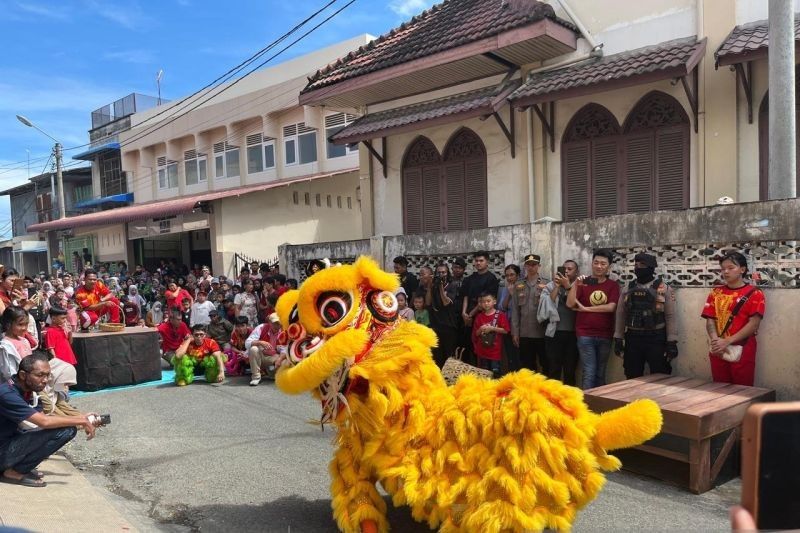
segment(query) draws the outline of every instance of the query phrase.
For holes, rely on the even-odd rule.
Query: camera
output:
[[[104,414],[102,415],[89,415],[88,419],[91,424],[97,426],[97,427],[111,425],[111,414]]]

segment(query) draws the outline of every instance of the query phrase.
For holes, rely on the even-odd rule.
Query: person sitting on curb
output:
[[[160,336],[161,344],[162,358],[171,365],[175,353],[185,340],[191,338],[191,332],[182,319],[182,313],[178,310],[173,309],[169,311],[168,320],[159,324],[156,328]]]
[[[96,427],[90,420],[90,415],[69,416],[47,415],[43,414],[39,405],[33,406],[29,403],[35,393],[41,393],[45,388],[52,373],[46,353],[36,352],[22,359],[16,375],[0,385],[0,471],[0,482],[31,487],[46,487],[46,482],[42,479],[44,475],[35,468],[77,435],[77,428],[83,428],[89,440],[94,437]],[[24,422],[38,426],[39,430],[21,432],[19,426]]]
[[[277,345],[278,337],[281,331],[281,325],[277,313],[271,313],[268,318],[268,322],[260,325],[255,328],[245,342],[245,346],[248,352],[251,370],[251,377],[250,386],[256,386],[260,383],[262,370],[265,372],[267,379],[274,380],[275,372],[274,365],[277,354]]]
[[[176,351],[172,362],[175,369],[175,378],[177,386],[184,386],[193,382],[196,375],[205,375],[207,383],[222,383],[224,379],[224,364],[226,359],[217,342],[207,336],[204,325],[197,324],[192,329],[190,337],[186,339]]]

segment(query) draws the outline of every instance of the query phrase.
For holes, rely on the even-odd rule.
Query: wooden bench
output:
[[[611,384],[584,391],[585,401],[592,410],[598,413],[617,408],[637,399],[648,398],[658,403],[662,410],[664,423],[660,435],[636,449],[640,451],[689,464],[688,489],[697,494],[710,490],[740,436],[740,426],[747,408],[753,403],[775,401],[775,390],[723,383],[709,382],[699,379],[658,374],[651,375]],[[688,451],[674,446],[662,446],[664,436],[688,440]],[[716,437],[717,442],[724,438],[716,458],[712,458],[712,440]],[[664,479],[661,475],[652,471],[642,472]]]

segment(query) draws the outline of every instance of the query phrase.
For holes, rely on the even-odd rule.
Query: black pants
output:
[[[546,375],[550,378],[560,380],[567,385],[576,386],[576,370],[579,357],[577,346],[577,339],[574,331],[556,331],[555,336],[546,340],[547,367],[547,371]]]
[[[519,356],[519,348],[513,344],[513,339],[511,335],[503,335],[503,348],[508,372],[513,372],[521,369],[521,366]]]
[[[74,427],[30,431],[16,435],[9,440],[0,445],[0,472],[10,468],[21,474],[27,474],[51,455],[57,451],[76,436],[78,430]]]
[[[447,359],[447,358],[453,355],[457,346],[458,336],[458,331],[455,327],[441,326],[434,326],[433,329],[438,338],[438,345],[433,351],[434,360],[441,369]]]
[[[545,349],[545,338],[534,338],[520,337],[519,342],[519,356],[521,367],[535,371],[539,371],[544,374],[547,374],[547,359]]]
[[[624,357],[623,359],[625,375],[627,379],[644,376],[645,363],[649,366],[650,373],[658,373],[671,374],[672,369],[670,364],[665,357],[666,341],[666,332],[662,329],[653,333],[635,334],[628,332],[625,335]]]

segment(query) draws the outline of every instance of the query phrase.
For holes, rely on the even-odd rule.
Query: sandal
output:
[[[29,477],[33,479],[43,479],[45,475],[44,473],[36,469],[33,469],[28,473],[26,477]]]
[[[0,483],[4,483],[29,487],[41,488],[47,486],[47,483],[40,479],[36,479],[26,476],[22,478],[18,479],[11,478],[6,476],[0,476]]]

